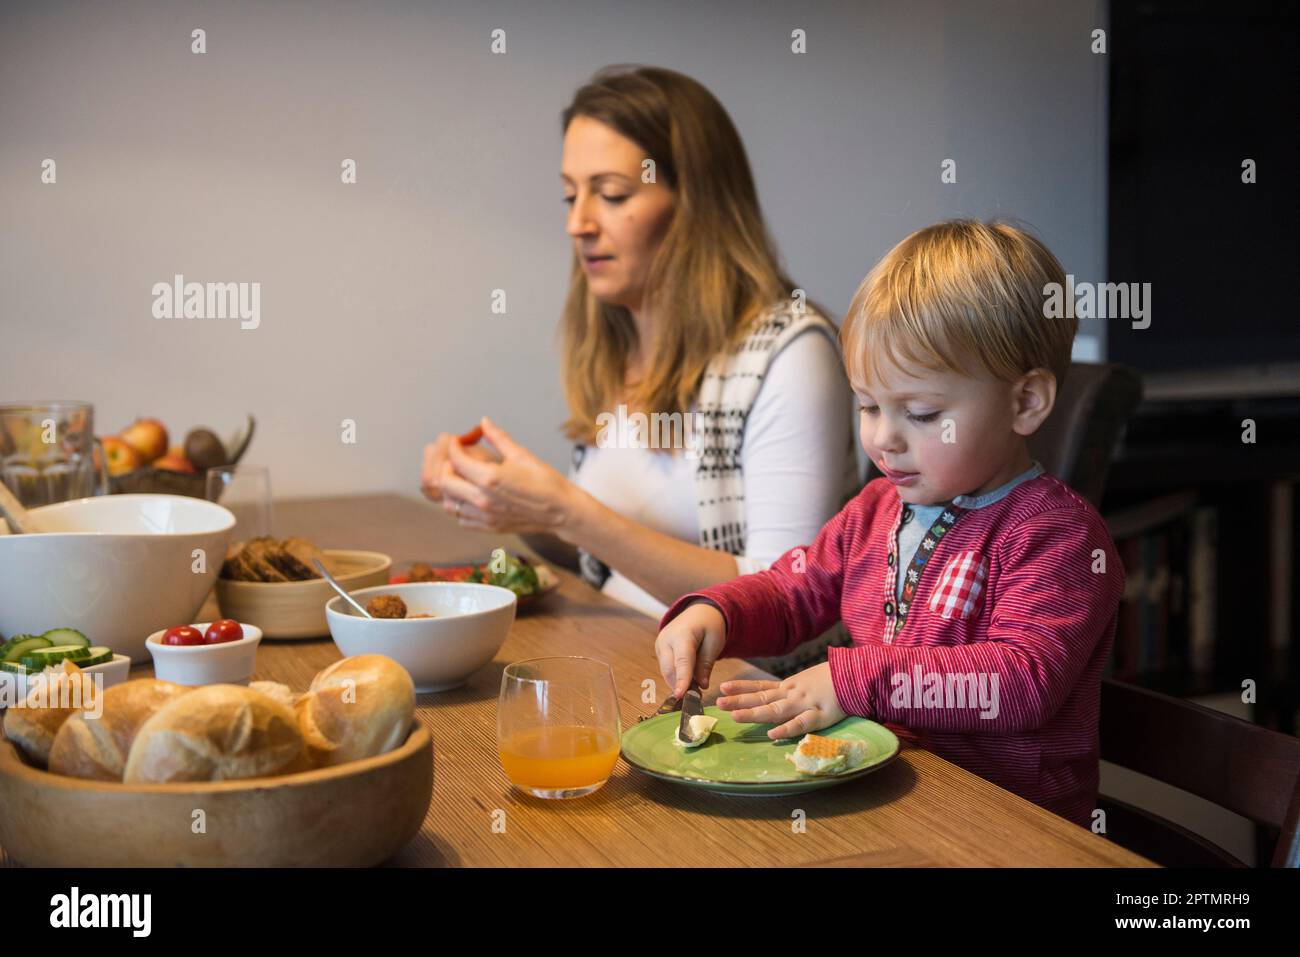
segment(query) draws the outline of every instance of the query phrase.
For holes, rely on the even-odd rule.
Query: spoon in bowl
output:
[[[319,572],[335,591],[361,615],[366,618],[374,617],[361,605],[337,582],[319,559],[313,559],[313,563]]]
[[[16,533],[24,534],[33,531],[26,509],[17,498],[1,480],[0,483],[0,510],[7,519]]]

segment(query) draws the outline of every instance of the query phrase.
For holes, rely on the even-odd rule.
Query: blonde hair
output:
[[[970,375],[972,362],[998,380],[1012,382],[1034,368],[1050,369],[1059,388],[1068,371],[1077,318],[1049,318],[1044,307],[1047,283],[1066,283],[1062,265],[1040,240],[1007,223],[952,220],[917,230],[897,245],[871,270],[856,293],[840,332],[848,375],[856,386],[879,380],[883,361],[897,367],[907,363],[926,369]]]
[[[782,270],[761,213],[753,178],[741,139],[725,109],[703,85],[681,73],[654,67],[609,67],[578,90],[562,117],[563,130],[579,115],[597,120],[638,144],[655,163],[658,178],[675,193],[672,219],[650,266],[642,305],[654,311],[658,328],[655,354],[648,357],[647,374],[628,399],[632,407],[649,412],[687,411],[693,403],[706,367],[714,356],[741,341],[753,319],[768,305],[792,295],[793,284]],[[586,275],[575,251],[562,323],[563,386],[570,416],[562,428],[570,440],[592,442],[598,432],[597,417],[623,395],[627,361],[638,340],[634,322],[627,308],[602,303],[589,291]]]

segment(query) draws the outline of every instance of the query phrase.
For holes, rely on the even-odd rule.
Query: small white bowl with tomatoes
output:
[[[147,638],[145,644],[153,659],[156,678],[182,685],[235,684],[248,685],[253,672],[257,647],[262,637],[262,632],[258,627],[228,619],[178,626],[156,632]]]

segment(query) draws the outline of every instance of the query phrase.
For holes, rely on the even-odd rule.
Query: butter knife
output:
[[[689,721],[696,716],[702,716],[704,712],[701,692],[697,683],[692,681],[681,701],[681,718],[679,723],[678,736],[681,741],[690,741],[691,737]]]
[[[656,711],[652,715],[642,716],[637,721],[644,721],[650,718],[672,713],[681,709],[681,703],[675,696],[670,693]]]

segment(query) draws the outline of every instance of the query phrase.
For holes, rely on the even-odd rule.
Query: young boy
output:
[[[885,723],[916,743],[1083,826],[1089,825],[1097,794],[1099,681],[1113,638],[1125,574],[1105,524],[1091,505],[1030,458],[1025,441],[1046,421],[1068,367],[1077,320],[1045,315],[1046,284],[1066,282],[1061,265],[1041,242],[1008,224],[953,221],[922,229],[902,241],[873,269],[857,292],[840,332],[847,370],[860,404],[860,439],[868,455],[885,476],[871,482],[804,548],[791,549],[767,570],[681,597],[664,615],[656,645],[661,671],[680,697],[693,677],[703,688],[718,657],[783,654],[843,619],[854,645],[829,648],[829,660],[780,682],[726,681],[717,704],[743,722],[772,722],[771,738],[797,738],[855,714]]]

